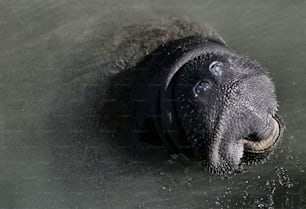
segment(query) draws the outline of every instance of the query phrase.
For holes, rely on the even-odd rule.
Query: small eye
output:
[[[203,92],[207,91],[211,88],[211,84],[207,81],[202,81],[198,82],[194,88],[195,97],[199,97],[197,96]]]
[[[223,65],[223,63],[218,61],[213,61],[209,66],[209,71],[215,75],[218,76],[222,75]]]

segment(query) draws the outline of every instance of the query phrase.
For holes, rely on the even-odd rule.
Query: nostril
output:
[[[245,138],[246,140],[256,142],[260,141],[260,138],[258,137],[258,133],[255,132],[250,134],[246,137]]]

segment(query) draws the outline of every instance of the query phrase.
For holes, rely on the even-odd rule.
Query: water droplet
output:
[[[194,89],[195,97],[198,97],[199,94],[210,89],[211,86],[209,82],[207,81],[202,81],[198,82]]]
[[[218,76],[222,75],[223,67],[223,63],[222,63],[218,61],[213,61],[209,66],[209,71],[215,75]]]

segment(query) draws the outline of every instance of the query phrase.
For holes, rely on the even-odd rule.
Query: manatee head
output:
[[[177,112],[177,119],[188,141],[194,149],[195,155],[199,158],[213,171],[224,173],[228,173],[239,169],[242,162],[256,161],[264,158],[275,146],[279,141],[282,130],[282,126],[279,118],[276,114],[278,107],[274,90],[274,85],[262,67],[251,61],[238,55],[227,53],[219,53],[210,53],[201,55],[187,62],[176,74],[174,80],[174,87],[175,109]]]
[[[164,144],[171,153],[181,153],[199,160],[213,172],[225,174],[232,173],[240,170],[243,164],[256,162],[266,158],[279,142],[284,129],[280,118],[277,113],[278,107],[273,83],[263,68],[257,63],[239,55],[231,50],[221,43],[193,38],[179,40],[164,46],[157,50],[139,65],[140,70],[137,75],[132,90],[132,113],[137,129],[143,129],[147,123],[149,127]]]

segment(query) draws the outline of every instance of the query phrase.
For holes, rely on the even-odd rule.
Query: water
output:
[[[242,0],[228,1],[139,1],[135,0],[121,1],[74,1],[70,0],[60,1],[47,0],[43,1],[15,1],[0,1],[0,70],[0,201],[0,208],[140,208],[306,208],[305,151],[306,120],[305,77],[306,16],[305,12],[306,6],[302,1],[265,1],[247,2]],[[101,45],[112,30],[125,24],[148,20],[159,16],[189,16],[195,21],[207,23],[217,30],[232,48],[242,54],[257,60],[268,69],[275,83],[280,106],[280,112],[286,123],[287,128],[282,144],[268,162],[251,167],[248,171],[229,178],[211,175],[195,165],[186,164],[173,160],[135,159],[130,157],[130,150],[126,144],[118,144],[118,138],[125,138],[120,135],[120,130],[109,130],[98,125],[93,115],[98,98],[104,98],[107,74],[100,65],[102,52]]]

